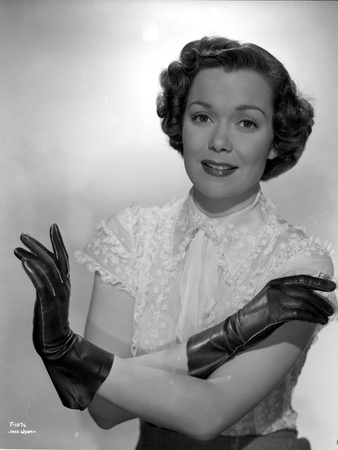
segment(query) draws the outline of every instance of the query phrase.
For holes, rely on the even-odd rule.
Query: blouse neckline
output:
[[[263,234],[270,219],[270,215],[267,210],[264,197],[260,189],[254,201],[254,202],[241,210],[219,217],[211,218],[198,209],[193,199],[192,191],[191,189],[188,195],[179,209],[175,225],[174,237],[175,242],[173,254],[176,254],[175,248],[184,247],[187,245],[199,230],[203,230],[207,238],[211,239],[216,246],[223,250],[228,249],[234,245],[244,250],[242,258],[252,246],[258,243],[259,238]],[[238,256],[243,253],[239,251]]]
[[[226,221],[234,218],[238,215],[243,215],[247,213],[252,209],[254,209],[259,202],[262,196],[262,192],[260,187],[253,202],[241,209],[231,213],[225,213],[222,215],[211,217],[202,211],[196,204],[194,199],[193,190],[193,186],[189,192],[187,202],[188,202],[189,214],[192,223],[194,220],[205,221]]]

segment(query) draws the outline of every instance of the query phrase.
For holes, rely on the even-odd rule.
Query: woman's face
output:
[[[234,212],[247,206],[254,201],[259,188],[259,183],[268,158],[272,159],[275,155],[272,146],[273,138],[272,119],[273,113],[271,89],[265,79],[256,72],[242,70],[229,73],[220,68],[202,69],[196,76],[189,91],[183,122],[183,153],[186,171],[194,186],[194,199],[201,210],[211,216]]]

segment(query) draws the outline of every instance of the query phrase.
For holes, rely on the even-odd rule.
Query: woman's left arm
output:
[[[174,430],[200,440],[207,440],[214,437],[237,421],[265,398],[284,378],[309,343],[317,325],[307,323],[291,322],[282,326],[266,339],[249,350],[239,354],[218,369],[205,381],[171,371],[141,366],[142,356],[139,361],[116,359],[109,375],[99,389],[99,394],[110,402],[154,424]],[[184,344],[179,344],[175,350],[184,353]],[[184,356],[181,365],[184,371]],[[165,358],[166,350],[161,357]]]
[[[231,326],[233,339],[229,341],[223,327],[219,330],[221,339],[227,341],[230,357],[244,336],[244,345],[250,337],[256,337],[257,333],[269,327],[272,334],[259,344],[229,360],[206,381],[136,364],[132,361],[123,360],[85,340],[70,329],[68,319],[70,292],[70,281],[68,257],[58,227],[54,224],[50,230],[53,253],[27,234],[20,237],[30,251],[20,248],[14,250],[37,291],[34,316],[33,342],[37,351],[41,357],[64,405],[69,408],[84,409],[91,403],[96,392],[107,401],[124,410],[161,426],[182,432],[198,439],[209,439],[230,426],[262,400],[281,382],[310,340],[316,325],[294,322],[280,326],[286,320],[303,320],[318,323],[326,323],[330,311],[329,304],[310,292],[304,293],[294,283],[304,285],[309,289],[333,290],[331,281],[302,277],[284,281],[280,296],[280,280],[274,280],[270,286],[266,286],[257,296],[237,313],[223,323]],[[186,345],[182,344],[178,347],[183,366],[188,362],[182,352]],[[303,303],[309,296],[313,299],[307,304]],[[224,358],[213,369],[224,363]],[[220,344],[216,335],[215,344]],[[210,340],[205,342],[208,349]],[[202,351],[203,361],[206,354]]]
[[[268,281],[264,288],[249,302],[234,314],[222,322],[190,337],[187,342],[182,345],[176,345],[169,349],[135,358],[133,363],[170,371],[192,375],[196,377],[205,379],[209,377],[212,372],[239,353],[268,336],[285,323],[291,321],[326,324],[330,315],[334,312],[333,304],[323,298],[323,295],[330,294],[335,287],[335,283],[326,278],[319,278],[299,274]]]

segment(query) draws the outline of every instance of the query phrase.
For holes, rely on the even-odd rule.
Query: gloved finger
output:
[[[287,285],[294,284],[294,285],[314,290],[329,292],[336,290],[336,284],[332,281],[328,279],[314,277],[307,275],[297,275],[295,276],[287,277],[279,279],[284,282],[283,283]]]
[[[310,310],[309,308],[308,310],[293,308],[295,309],[290,309],[285,312],[287,313],[283,316],[283,320],[284,322],[295,321],[299,321],[312,323],[324,325],[328,323],[328,318],[325,314],[323,315],[318,312]]]
[[[19,247],[14,250],[14,254],[22,261],[23,261],[23,259],[35,262],[37,264],[43,265],[43,269],[42,270],[46,273],[50,274],[48,276],[50,280],[54,277],[55,280],[55,274],[51,273],[50,269],[50,265],[46,263],[42,263],[34,253],[29,252],[24,249]],[[57,280],[59,279],[59,275],[57,273]],[[53,269],[55,267],[52,267],[52,271]]]
[[[30,279],[36,290],[40,298],[46,298],[46,294],[51,294],[55,297],[55,290],[52,281],[51,277],[49,277],[45,270],[40,261],[36,260],[36,261],[26,259],[22,259],[22,265],[24,270]]]
[[[47,261],[51,258],[52,254],[44,245],[31,236],[25,233],[20,234],[20,239],[24,244],[24,245],[41,259]]]
[[[296,287],[293,284],[288,286],[284,293],[286,297],[283,296],[281,302],[281,307],[286,308],[295,308],[305,310],[318,311],[323,315],[330,316],[334,313],[334,309],[330,302],[326,299],[313,291],[302,288]]]
[[[69,278],[70,273],[69,260],[67,251],[63,241],[62,236],[57,224],[53,224],[50,228],[50,237],[53,248],[54,253],[59,261],[61,271]]]
[[[310,301],[317,306],[317,308],[321,309],[323,311],[329,316],[333,315],[335,311],[333,306],[328,299],[325,298],[315,292],[311,292],[310,297]]]
[[[17,258],[21,260],[24,258],[29,259],[37,259],[36,255],[20,247],[14,249],[14,253]]]
[[[46,263],[58,278],[62,283],[63,281],[60,271],[55,261],[54,255],[42,244],[38,241],[32,237],[26,234],[21,234],[20,238],[26,247],[34,253],[41,262]]]

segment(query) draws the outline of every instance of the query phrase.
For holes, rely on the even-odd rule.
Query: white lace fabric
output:
[[[162,207],[143,208],[136,205],[119,212],[99,224],[95,235],[83,252],[75,252],[78,262],[86,264],[90,271],[98,271],[105,282],[111,283],[128,292],[135,300],[132,352],[134,356],[166,348],[220,322],[250,301],[271,279],[298,274],[306,274],[333,279],[333,268],[329,251],[301,229],[290,225],[279,217],[274,208],[259,191],[253,204],[239,212],[219,218],[210,218],[197,209],[190,192],[186,198],[169,202]],[[228,435],[266,434],[283,429],[296,429],[296,414],[291,407],[291,396],[306,357],[305,351],[281,384],[262,402],[223,434]],[[333,293],[327,295],[337,311],[337,301]]]

